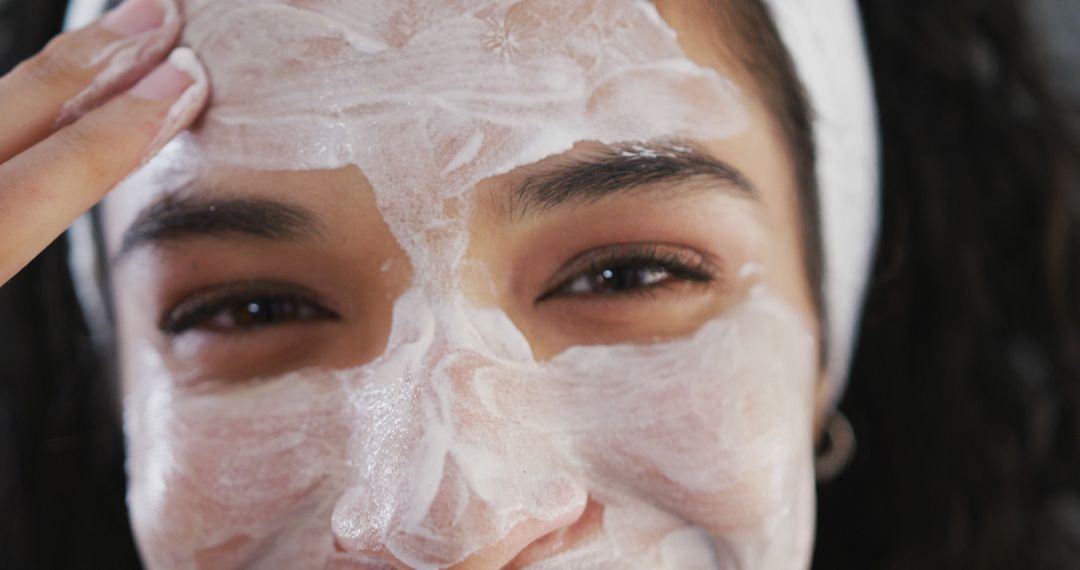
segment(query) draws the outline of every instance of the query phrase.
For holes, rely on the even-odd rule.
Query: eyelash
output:
[[[557,299],[589,300],[626,298],[638,295],[651,295],[676,283],[712,284],[717,281],[718,272],[706,257],[686,248],[656,244],[620,244],[586,252],[573,258],[553,281],[557,284],[537,299],[536,303]],[[263,328],[308,321],[337,321],[341,316],[326,307],[317,295],[297,286],[274,283],[235,283],[198,291],[164,313],[157,326],[164,334],[175,337],[195,329],[201,329],[220,334],[240,334]],[[600,284],[603,272],[627,271],[652,271],[662,275],[659,281],[623,289],[599,292],[577,292],[570,290],[580,282]],[[229,318],[235,323],[231,326],[214,326],[213,321],[220,318]]]
[[[717,282],[719,273],[706,257],[688,248],[658,244],[622,244],[589,251],[574,257],[553,281],[557,284],[537,299],[537,303],[558,298],[587,300],[624,298],[635,295],[650,295],[679,283],[711,284]],[[600,286],[606,272],[609,279],[615,277],[617,272],[627,270],[659,273],[663,276],[657,281],[629,287],[622,290],[591,292],[571,291],[580,284]]]
[[[177,336],[195,329],[204,329],[220,334],[243,333],[258,329],[299,322],[333,320],[339,320],[340,316],[318,300],[318,296],[302,288],[285,284],[256,282],[229,284],[197,292],[167,311],[159,323],[159,330],[170,336]],[[213,321],[220,318],[230,318],[235,324],[231,326],[213,326]]]

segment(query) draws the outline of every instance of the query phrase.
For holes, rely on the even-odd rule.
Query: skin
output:
[[[407,287],[414,269],[383,221],[363,173],[351,168],[330,171],[272,172],[228,168],[210,164],[187,189],[170,184],[123,184],[106,200],[107,242],[114,264],[123,377],[127,392],[150,372],[140,359],[148,345],[172,382],[195,385],[206,378],[238,383],[308,368],[348,368],[371,362],[384,352],[392,324],[393,303]],[[578,345],[643,344],[686,336],[731,309],[748,295],[737,274],[750,261],[766,268],[760,281],[809,324],[816,320],[801,255],[794,172],[775,121],[761,103],[752,79],[698,15],[705,9],[700,2],[657,2],[690,58],[731,78],[745,90],[751,127],[736,137],[722,141],[692,141],[711,156],[735,166],[759,190],[755,199],[709,188],[705,181],[687,181],[522,216],[511,215],[507,189],[527,175],[544,174],[563,160],[589,157],[589,145],[580,145],[571,152],[482,182],[474,192],[468,258],[476,276],[467,280],[469,297],[503,310],[528,341],[535,356],[542,362]],[[79,187],[82,197],[61,200],[0,188],[1,212],[36,212],[2,228],[34,226],[36,241],[7,229],[0,239],[5,267],[12,274],[81,211],[93,203],[141,161],[138,133],[144,135],[143,148],[154,138],[170,99],[148,103],[121,95],[68,128],[46,138],[44,118],[37,121],[38,138],[25,127],[10,141],[0,140],[0,158],[32,149],[0,165],[0,180],[26,180],[11,187]],[[317,231],[285,240],[232,235],[191,237],[120,252],[124,233],[145,208],[168,195],[187,199],[261,198],[304,208],[316,222]],[[590,267],[570,264],[579,253],[600,250],[598,265],[603,268],[603,249],[627,243],[662,246],[679,256],[698,255],[709,261],[711,281],[697,284],[671,275],[642,294],[570,294],[558,287],[590,273]],[[604,505],[592,502],[569,518],[524,523],[454,568],[516,567],[553,554],[593,531]],[[223,283],[280,283],[299,299],[288,317],[256,327],[242,326],[244,299],[232,303],[179,334],[165,334],[160,326],[172,310],[198,292],[220,290]],[[0,100],[24,101],[33,81],[49,75],[27,69],[31,62],[0,81]],[[90,42],[109,41],[109,34],[93,27],[57,41],[40,59],[56,58]],[[46,89],[56,104],[38,111],[41,117],[54,117],[63,101],[79,91],[77,81],[55,79]],[[147,115],[120,131],[106,112]],[[799,403],[815,419],[823,413],[809,389]],[[122,144],[73,146],[69,140],[126,141]],[[211,560],[207,567],[228,567],[227,558]],[[140,434],[129,433],[129,444],[141,445]],[[67,174],[68,185],[47,179]],[[809,423],[792,430],[813,430]],[[66,204],[58,215],[54,203]]]
[[[163,137],[171,138],[195,118],[197,107],[174,123],[169,121],[169,110],[193,81],[165,63],[154,67],[166,57],[179,32],[178,23],[166,22],[160,8],[142,0],[143,9],[133,14],[130,7],[78,31],[58,36],[40,53],[22,63],[0,79],[0,103],[6,111],[0,119],[0,274],[0,284],[10,279],[80,215],[96,203],[123,178],[157,150],[153,143]],[[74,122],[59,123],[65,103],[84,91],[107,66],[108,61],[94,62],[95,55],[130,37],[151,47],[129,72],[104,86],[104,101]],[[140,78],[148,81],[132,86]]]

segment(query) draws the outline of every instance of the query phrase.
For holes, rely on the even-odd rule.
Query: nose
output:
[[[397,379],[391,402],[386,390],[374,390],[379,400],[364,408],[357,418],[357,433],[349,445],[349,486],[334,506],[331,523],[337,550],[379,558],[398,568],[435,569],[479,569],[502,568],[543,537],[575,523],[584,511],[588,499],[584,485],[543,434],[535,433],[514,420],[514,411],[499,404],[514,396],[514,384],[534,380],[519,368],[472,350],[452,350],[431,345],[421,365],[413,358],[406,374],[399,368],[387,377]]]
[[[512,560],[516,558],[531,545],[539,541],[544,537],[564,527],[570,526],[581,514],[581,509],[576,512],[571,513],[559,520],[545,521],[532,520],[519,524],[502,540],[475,554],[463,562],[453,566],[452,570],[486,570],[503,568]]]
[[[383,560],[395,569],[408,570],[420,568],[444,568],[448,570],[493,570],[507,568],[511,562],[522,558],[524,553],[534,546],[543,551],[541,544],[545,538],[573,525],[581,516],[581,511],[577,511],[559,519],[549,521],[531,520],[522,522],[516,526],[502,539],[474,553],[461,562],[447,566],[411,565],[384,550],[362,550],[359,554]],[[337,542],[336,547],[339,552],[349,550]]]

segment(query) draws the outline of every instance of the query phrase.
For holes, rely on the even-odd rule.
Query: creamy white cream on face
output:
[[[793,568],[808,564],[813,513],[810,424],[815,345],[806,323],[763,287],[754,287],[744,302],[684,340],[647,346],[579,347],[541,364],[534,359],[528,342],[501,311],[478,307],[466,297],[460,271],[468,242],[468,197],[479,181],[567,150],[580,141],[611,143],[657,138],[724,139],[746,128],[740,90],[719,74],[691,63],[650,3],[626,0],[439,2],[188,0],[184,38],[206,65],[215,91],[210,111],[189,144],[204,162],[280,170],[358,166],[371,184],[381,213],[413,265],[415,280],[395,303],[392,333],[383,356],[353,371],[306,371],[219,390],[192,390],[176,382],[150,348],[145,350],[125,409],[130,448],[131,510],[141,549],[152,568],[304,568],[352,562],[380,568],[368,555],[386,556],[414,568],[447,568],[494,546],[522,525],[567,525],[594,503],[603,514],[593,533],[535,568]]]
[[[742,130],[746,122],[738,89],[727,79],[686,59],[674,35],[647,1],[597,0],[569,3],[561,0],[360,2],[350,0],[229,2],[190,0],[186,2],[184,41],[202,54],[214,85],[214,97],[197,142],[216,161],[265,169],[360,167],[373,187],[380,208],[400,243],[420,268],[452,262],[463,253],[465,219],[444,217],[447,201],[462,201],[478,181],[565,151],[582,140],[613,142],[674,135],[706,140],[724,138]],[[456,239],[445,240],[449,224]]]
[[[531,361],[525,338],[487,340],[489,333],[512,334],[513,327],[488,310],[462,309],[465,320],[456,332],[418,309],[419,291],[399,300],[395,333],[421,336],[391,339],[392,349],[376,362],[354,371],[307,371],[247,386],[195,394],[169,383],[167,372],[148,362],[141,379],[155,384],[127,405],[133,433],[133,508],[152,562],[160,566],[191,566],[193,552],[205,562],[220,544],[233,561],[256,559],[273,568],[310,567],[311,556],[332,557],[330,539],[354,551],[385,551],[414,568],[446,567],[499,540],[521,521],[561,519],[581,512],[589,499],[603,506],[603,528],[581,544],[536,568],[773,568],[805,564],[813,497],[808,430],[815,342],[793,312],[760,287],[741,305],[685,340],[653,346],[577,347],[544,364]]]

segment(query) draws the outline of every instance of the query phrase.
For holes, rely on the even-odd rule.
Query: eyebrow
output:
[[[761,193],[752,182],[738,169],[729,163],[711,156],[695,143],[678,140],[656,140],[613,145],[603,145],[572,158],[557,159],[554,168],[521,178],[510,195],[510,212],[513,220],[547,212],[564,206],[593,203],[612,196],[640,190],[671,191],[670,185],[698,180],[715,183],[707,187],[733,192],[740,197],[758,199]]]
[[[745,175],[731,164],[711,156],[693,142],[675,140],[656,140],[613,145],[599,145],[571,158],[563,157],[554,160],[554,165],[534,174],[528,174],[518,180],[509,195],[512,220],[548,212],[564,206],[586,204],[636,190],[670,191],[670,185],[695,180],[715,181],[709,188],[724,190],[745,198],[758,199],[759,191]],[[294,240],[323,236],[323,230],[316,216],[307,209],[279,201],[260,198],[211,198],[171,193],[157,199],[141,211],[123,236],[120,249],[112,261],[115,266],[137,249],[202,237],[241,237],[271,240]]]
[[[137,249],[200,237],[244,237],[270,240],[299,239],[322,236],[323,232],[316,216],[305,208],[277,201],[258,198],[232,198],[216,199],[193,196],[178,197],[174,194],[168,194],[158,199],[142,210],[124,234],[119,251],[112,261],[117,264]]]

